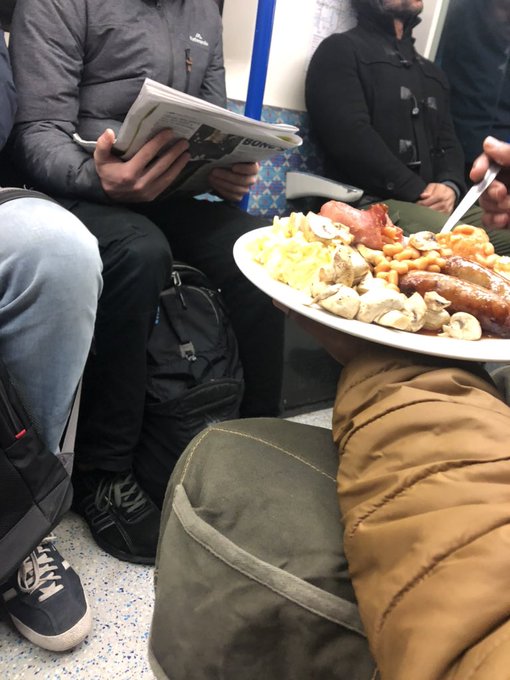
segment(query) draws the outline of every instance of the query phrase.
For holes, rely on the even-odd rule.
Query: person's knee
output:
[[[97,240],[79,219],[57,204],[41,199],[31,199],[38,201],[37,211],[31,214],[37,216],[29,227],[32,237],[28,251],[33,262],[37,264],[39,271],[44,272],[45,279],[61,289],[79,290],[84,294],[88,293],[96,299],[102,287],[102,265]]]
[[[121,255],[124,267],[134,275],[144,277],[155,275],[159,277],[167,274],[170,270],[172,262],[172,257],[170,247],[166,239],[156,226],[151,229],[146,231],[137,238],[128,238],[122,246],[122,250]]]
[[[59,205],[48,200],[30,197],[25,199],[12,200],[0,207],[1,221],[0,256],[4,262],[10,262],[14,272],[17,261],[35,279],[54,282],[57,286],[65,286],[67,282],[81,280],[97,292],[101,284],[101,272],[102,264],[96,239],[77,218]]]

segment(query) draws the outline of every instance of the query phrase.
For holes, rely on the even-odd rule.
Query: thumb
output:
[[[493,160],[501,165],[506,167],[510,166],[510,144],[502,141],[491,136],[484,139],[483,148],[486,154]]]
[[[97,140],[96,147],[94,153],[94,157],[95,161],[99,163],[103,163],[109,160],[111,155],[111,150],[115,141],[115,134],[112,129],[108,128],[103,132]]]

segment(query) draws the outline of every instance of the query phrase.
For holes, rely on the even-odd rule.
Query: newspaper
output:
[[[128,112],[115,141],[114,150],[123,160],[129,160],[146,142],[163,129],[172,128],[177,138],[186,138],[189,143],[190,160],[177,179],[165,194],[183,193],[194,195],[206,192],[208,188],[207,178],[212,168],[219,166],[230,166],[235,163],[260,161],[301,145],[302,141],[295,126],[283,124],[272,124],[248,118],[146,78],[136,99]],[[84,141],[75,133],[74,138],[82,147],[93,150],[96,141]]]

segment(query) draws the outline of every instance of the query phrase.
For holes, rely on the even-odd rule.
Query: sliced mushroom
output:
[[[427,310],[427,306],[423,297],[419,293],[415,292],[408,298],[404,304],[404,310],[409,319],[409,326],[407,330],[412,332],[416,332],[422,328],[424,323]]]
[[[307,212],[306,219],[301,224],[301,230],[304,234],[307,240],[318,240],[326,242],[330,242],[334,239],[338,239],[343,243],[348,244],[352,242],[354,237],[347,227],[333,223],[330,218],[311,212]]]
[[[351,248],[351,259],[354,271],[354,284],[356,284],[368,273],[370,273],[370,265],[360,253],[355,249]]]
[[[310,293],[312,297],[312,304],[319,302],[324,299],[333,295],[344,285],[342,284],[332,284],[316,279],[312,283],[310,289]]]
[[[449,323],[450,315],[446,309],[452,303],[434,291],[424,293],[424,300],[427,308],[423,325],[424,330],[436,331],[442,329],[443,326]]]
[[[356,317],[360,304],[360,297],[356,291],[349,287],[341,285],[337,285],[334,293],[326,297],[319,297],[315,300],[320,306],[336,315],[346,319],[352,319]]]
[[[437,250],[439,247],[436,236],[433,232],[427,231],[422,231],[411,235],[408,240],[408,245],[409,245],[421,251]]]
[[[321,267],[319,271],[319,280],[326,283],[331,284],[340,283],[349,287],[353,285],[355,278],[355,270],[352,257],[353,249],[348,246],[339,246],[336,250],[333,256],[332,264],[327,267]]]
[[[434,311],[428,310],[426,313],[424,323],[422,327],[424,330],[433,331],[437,331],[441,329],[450,322],[450,314],[446,309],[442,309],[438,311]]]
[[[372,288],[360,296],[360,307],[356,318],[361,321],[370,323],[387,312],[396,309],[400,310],[404,308],[406,297],[402,294],[388,288]]]
[[[463,312],[457,312],[452,315],[448,324],[443,326],[443,331],[440,335],[444,337],[448,337],[465,340],[478,340],[481,338],[482,332],[479,321],[473,315]]]
[[[367,292],[372,289],[377,288],[387,288],[388,286],[387,282],[383,279],[378,278],[373,276],[372,272],[368,271],[362,278],[358,283],[356,287],[357,292],[361,295]]]
[[[419,293],[414,293],[410,298],[406,298],[401,309],[394,309],[385,313],[374,320],[377,324],[401,330],[412,332],[416,332],[422,328],[426,311],[426,305],[424,300]]]
[[[429,291],[424,294],[424,300],[426,304],[428,310],[433,311],[439,311],[451,305],[451,302],[434,291]]]
[[[375,323],[383,326],[405,331],[410,331],[411,319],[403,310],[394,309],[383,314],[375,320]]]

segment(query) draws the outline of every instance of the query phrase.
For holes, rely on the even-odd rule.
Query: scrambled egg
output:
[[[292,213],[289,217],[281,218],[276,217],[269,233],[252,243],[249,251],[254,260],[264,266],[272,278],[287,284],[296,289],[309,293],[312,282],[317,276],[319,269],[330,265],[334,254],[339,244],[351,242],[352,238],[349,231],[336,228],[334,235],[321,232],[321,225],[316,223],[311,224],[310,219],[315,219],[300,213]]]

